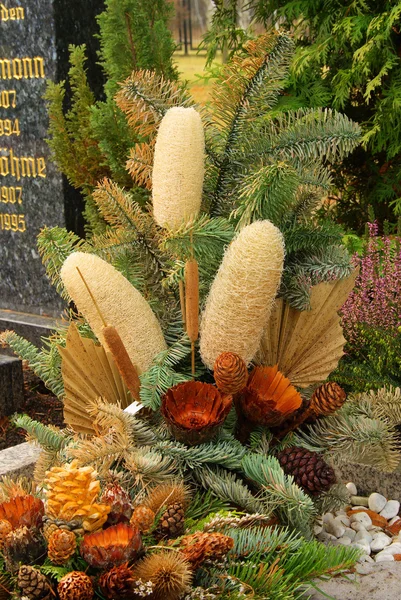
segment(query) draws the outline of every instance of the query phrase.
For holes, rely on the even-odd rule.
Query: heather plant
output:
[[[341,310],[343,331],[347,341],[346,354],[332,378],[343,385],[347,385],[358,391],[363,391],[372,388],[378,389],[385,384],[399,385],[401,378],[401,249],[399,237],[393,238],[387,235],[379,236],[377,222],[368,224],[368,238],[365,251],[362,256],[354,255],[354,262],[360,271],[353,290]]]

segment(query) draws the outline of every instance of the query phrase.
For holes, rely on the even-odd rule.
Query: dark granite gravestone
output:
[[[97,27],[95,16],[104,9],[104,0],[0,0],[0,330],[13,327],[13,318],[17,329],[21,320],[26,324],[35,315],[57,317],[64,306],[47,279],[36,246],[36,239],[41,227],[60,225],[76,231],[81,222],[82,203],[78,194],[71,190],[50,159],[50,153],[45,141],[47,133],[48,119],[43,96],[48,78],[57,81],[65,78],[68,70],[68,44],[87,43],[89,58],[89,80],[101,87],[102,77],[96,64],[95,34]],[[17,312],[24,313],[22,317],[13,317]]]

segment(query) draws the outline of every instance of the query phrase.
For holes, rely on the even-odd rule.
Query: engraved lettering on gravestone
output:
[[[25,13],[24,8],[20,7],[9,7],[7,8],[4,4],[0,2],[0,21],[7,22],[5,21],[24,20],[25,18]]]
[[[18,80],[23,79],[27,79],[38,78],[43,79],[45,78],[44,63],[44,58],[37,56],[33,57],[13,58],[12,59],[4,58],[0,58],[0,79],[7,80],[14,79]]]

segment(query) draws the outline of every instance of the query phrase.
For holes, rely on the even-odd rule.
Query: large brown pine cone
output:
[[[309,407],[314,416],[326,416],[331,414],[338,410],[344,403],[346,399],[346,393],[336,382],[327,382],[318,387],[314,392],[311,398],[310,407]]]
[[[333,469],[324,461],[320,454],[308,450],[300,447],[288,447],[278,454],[278,458],[282,468],[287,475],[292,475],[296,484],[303,488],[306,492],[312,495],[317,495],[324,491],[328,490],[336,480]]]
[[[72,571],[63,577],[60,581],[57,588],[60,600],[92,600],[94,593],[92,582],[89,576],[80,571]]]
[[[99,585],[104,595],[111,600],[118,598],[125,598],[133,595],[133,591],[132,588],[134,580],[133,573],[127,563],[116,567],[102,574],[99,580]]]
[[[219,355],[216,360],[214,366],[214,378],[217,386],[220,391],[226,394],[235,394],[241,391],[246,385],[248,378],[248,372],[246,364],[242,358],[237,354],[230,352],[224,352]]]
[[[50,597],[51,589],[45,576],[32,566],[24,565],[20,567],[18,574],[18,585],[22,591],[24,596],[28,597],[31,600],[41,600]]]
[[[160,537],[175,538],[183,534],[184,530],[184,523],[185,517],[183,503],[175,503],[168,506],[167,510],[162,514],[157,530],[157,535]]]
[[[67,562],[72,557],[75,552],[77,543],[75,534],[73,532],[60,529],[56,529],[50,536],[48,540],[48,557],[55,565],[61,565]]]

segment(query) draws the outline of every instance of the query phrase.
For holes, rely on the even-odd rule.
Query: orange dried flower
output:
[[[201,443],[210,439],[216,434],[231,408],[232,404],[232,396],[224,395],[213,385],[196,381],[189,381],[177,385],[169,389],[163,397],[161,411],[173,434],[176,439],[191,445]]]
[[[42,525],[42,518],[44,514],[44,506],[42,500],[31,495],[27,495],[23,496],[17,496],[6,502],[0,503],[0,519],[5,519],[10,523],[13,529],[16,529],[25,526],[29,528],[40,528]]]
[[[217,386],[220,391],[227,394],[235,394],[241,391],[246,385],[248,378],[248,370],[245,362],[238,354],[231,352],[222,352],[217,358],[214,365],[214,377]]]
[[[265,426],[278,426],[291,414],[297,410],[302,404],[302,399],[299,393],[287,378],[279,370],[277,365],[273,367],[255,367],[249,377],[247,385],[241,393],[240,398],[240,406],[246,418],[253,423]]]
[[[83,558],[93,567],[104,569],[109,569],[114,566],[118,566],[124,563],[129,562],[137,558],[139,553],[142,549],[142,539],[139,530],[131,527],[123,523],[119,524],[95,533],[85,535],[81,543],[80,552]]]

